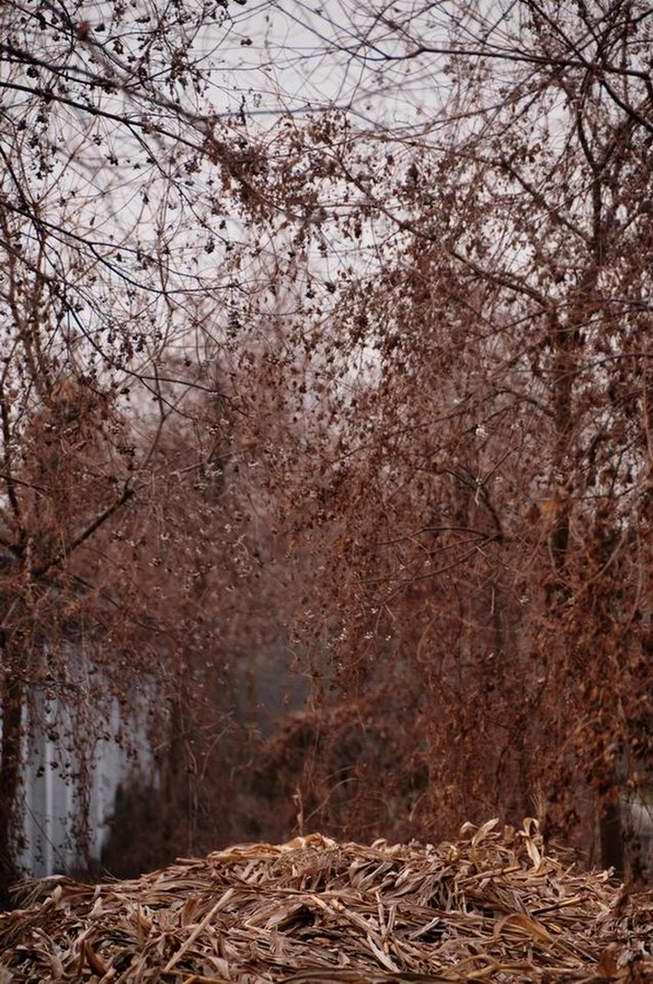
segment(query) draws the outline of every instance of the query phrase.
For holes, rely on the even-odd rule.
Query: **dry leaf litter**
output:
[[[23,885],[22,909],[0,916],[0,983],[67,981],[118,982],[156,981],[201,984],[284,982],[288,984],[389,984],[393,982],[532,981],[536,982],[653,981],[653,892],[630,895],[610,881],[608,873],[588,873],[577,868],[570,852],[560,849],[545,852],[536,822],[529,818],[520,832],[508,827],[499,832],[496,819],[478,828],[465,823],[458,841],[439,845],[339,843],[316,833],[282,845],[258,844],[236,846],[201,859],[181,859],[168,868],[133,879],[86,886],[63,876]]]

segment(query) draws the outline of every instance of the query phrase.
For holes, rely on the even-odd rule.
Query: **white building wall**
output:
[[[79,756],[71,746],[68,738],[72,732],[71,715],[59,701],[51,701],[46,705],[41,692],[32,695],[32,710],[24,709],[23,801],[25,847],[19,859],[26,872],[34,877],[43,877],[87,865],[83,850],[75,843],[74,822],[79,810],[77,773],[80,767]],[[97,741],[90,750],[89,831],[89,855],[91,861],[99,861],[110,832],[108,822],[112,817],[117,789],[136,775],[149,773],[152,769],[152,756],[148,747],[144,727],[135,719],[131,741],[136,754],[129,755],[114,739]],[[112,736],[119,736],[121,724],[118,704],[114,701],[106,727]]]

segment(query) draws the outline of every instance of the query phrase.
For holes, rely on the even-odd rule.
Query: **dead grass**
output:
[[[528,819],[520,832],[508,827],[499,833],[493,820],[478,828],[466,823],[457,842],[438,845],[338,843],[317,833],[279,846],[261,843],[233,847],[201,859],[182,859],[170,867],[132,880],[86,886],[63,876],[22,886],[22,909],[0,916],[0,983],[64,981],[127,982],[154,981],[206,984],[282,982],[289,984],[374,984],[481,981],[589,982],[611,980],[653,981],[653,892],[631,897],[602,874],[578,870],[569,851],[544,851],[536,821]]]

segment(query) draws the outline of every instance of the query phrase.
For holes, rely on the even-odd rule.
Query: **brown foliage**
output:
[[[10,722],[31,689],[45,687],[61,698],[132,707],[136,680],[151,712],[151,735],[161,758],[164,850],[228,837],[239,825],[261,836],[293,823],[354,835],[451,835],[462,817],[523,817],[536,793],[546,830],[602,844],[603,860],[621,867],[620,806],[651,781],[651,374],[652,164],[651,17],[646,3],[523,3],[463,4],[449,20],[413,11],[401,23],[377,17],[359,40],[385,78],[367,76],[370,101],[398,91],[398,69],[419,121],[398,126],[329,106],[309,117],[288,114],[268,131],[206,112],[209,82],[181,19],[165,25],[154,3],[147,27],[118,5],[111,25],[112,49],[86,18],[44,6],[42,37],[13,3],[4,12],[12,104],[2,135],[7,170],[2,187],[4,367],[0,381],[3,469],[4,719]],[[245,663],[277,647],[314,683],[310,706],[267,740],[239,735]],[[8,849],[19,780],[17,735],[4,731],[0,855]],[[102,674],[84,687],[65,644],[83,633]],[[205,6],[182,5],[198,30],[207,25]],[[80,135],[72,160],[61,155],[73,121]],[[167,31],[178,36],[173,58],[156,46]],[[139,207],[121,207],[128,175]],[[423,78],[444,81],[430,102]],[[60,87],[75,69],[75,93]],[[88,204],[78,209],[80,173]],[[93,113],[78,107],[101,93]],[[116,38],[133,60],[116,58]]]
[[[17,982],[49,981],[86,973],[155,979],[175,973],[200,982],[264,979],[292,984],[430,984],[507,979],[642,982],[650,980],[653,962],[647,952],[651,929],[651,893],[629,894],[610,883],[606,873],[576,871],[571,852],[544,846],[535,820],[526,817],[523,829],[496,831],[496,818],[481,825],[465,824],[455,841],[434,845],[391,843],[379,838],[370,846],[311,834],[280,844],[263,843],[234,846],[201,858],[180,858],[173,866],[130,880],[90,886],[62,876],[22,886],[23,909],[0,916],[0,943],[5,956],[2,966]]]

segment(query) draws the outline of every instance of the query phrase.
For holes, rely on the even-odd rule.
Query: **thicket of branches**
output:
[[[247,51],[261,24],[219,4],[113,6],[105,22],[87,21],[82,4],[6,4],[2,14],[2,346],[3,727],[0,850],[10,877],[19,799],[21,707],[37,686],[89,708],[115,695],[127,710],[136,677],[153,688],[153,731],[167,748],[167,849],[249,832],[268,837],[295,823],[348,836],[449,834],[461,818],[522,817],[537,803],[549,831],[591,843],[598,829],[601,859],[623,866],[623,799],[646,783],[651,751],[651,324],[653,103],[650,6],[637,0],[561,5],[524,0],[397,10],[359,4],[340,33],[320,33],[325,64],[359,73],[348,102],[323,82],[324,99],[260,119],[244,97],[231,115],[217,115],[211,62],[229,64],[225,38]],[[280,637],[314,683],[310,709],[291,717],[248,767],[228,717],[234,667]],[[77,678],[64,642],[82,631],[101,672],[96,686]],[[229,796],[218,826],[210,806]],[[89,710],[79,727],[92,740]],[[301,29],[319,35],[313,17]]]

